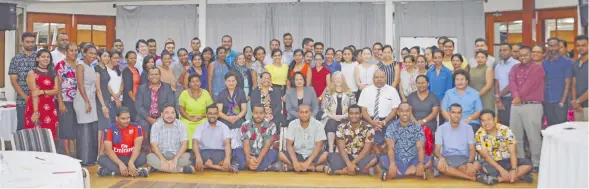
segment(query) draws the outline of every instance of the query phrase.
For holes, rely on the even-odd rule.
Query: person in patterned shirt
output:
[[[350,175],[354,175],[358,173],[367,173],[370,175],[374,175],[374,167],[378,162],[376,154],[370,154],[370,152],[374,143],[374,136],[375,132],[371,125],[366,122],[361,120],[361,107],[355,104],[348,107],[348,117],[349,121],[341,124],[337,127],[336,136],[336,141],[339,152],[328,153],[328,164],[324,169],[327,174]]]
[[[533,179],[530,173],[532,169],[532,162],[528,159],[518,158],[516,152],[516,140],[510,128],[507,126],[496,123],[494,110],[483,110],[481,113],[481,128],[476,132],[475,137],[476,150],[484,161],[482,162],[483,171],[477,175],[477,181],[489,185],[506,182],[513,183],[518,180],[529,182],[533,182]]]
[[[385,135],[385,140],[387,148],[387,154],[380,157],[379,166],[382,171],[381,180],[393,179],[399,177],[413,175],[426,178],[425,170],[431,167],[430,157],[425,156],[424,144],[425,136],[422,128],[416,121],[412,120],[412,108],[408,103],[404,102],[400,104],[397,112],[399,119],[394,121],[387,127]]]
[[[276,129],[276,124],[273,122],[265,119],[266,112],[263,104],[256,104],[253,108],[252,120],[249,120],[243,123],[240,129],[241,133],[241,138],[243,142],[243,147],[234,149],[234,160],[238,165],[239,169],[243,170],[248,168],[257,172],[268,170],[279,171],[285,170],[282,162],[276,163],[278,156],[278,151],[272,148],[272,144],[277,140]]]
[[[29,88],[26,82],[27,75],[31,70],[35,69],[36,59],[36,54],[34,50],[35,46],[35,34],[31,32],[24,32],[21,38],[23,46],[23,51],[12,58],[11,62],[9,67],[8,74],[10,78],[10,82],[14,89],[17,95],[16,99],[17,121],[18,119],[17,127],[17,131],[24,129],[25,121],[25,111],[26,103],[30,93]]]

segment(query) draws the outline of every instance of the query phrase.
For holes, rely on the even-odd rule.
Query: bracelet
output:
[[[425,119],[421,120],[425,123],[427,123],[427,120]]]
[[[33,112],[33,115],[39,115],[39,113],[40,112],[37,111]]]

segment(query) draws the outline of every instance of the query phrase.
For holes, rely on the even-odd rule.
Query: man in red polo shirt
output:
[[[130,122],[130,110],[126,107],[121,107],[116,118],[116,123],[105,129],[104,142],[103,146],[105,150],[105,154],[101,155],[98,160],[99,167],[97,171],[99,176],[112,176],[116,175],[137,177],[136,176],[148,177],[148,169],[141,167],[146,163],[146,159],[145,155],[141,154],[141,145],[143,141],[143,130],[141,126]]]

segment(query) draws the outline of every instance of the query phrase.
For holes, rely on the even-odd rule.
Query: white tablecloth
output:
[[[4,160],[0,165],[0,188],[83,188],[83,175],[80,163],[75,159],[60,154],[41,152],[9,151],[0,152],[4,156]],[[69,172],[73,170],[73,173],[68,173],[56,174],[59,172]]]
[[[0,137],[4,139],[5,140],[9,140],[14,132],[16,132],[17,126],[17,115],[16,108],[4,108],[0,107]],[[9,102],[2,101],[1,103],[0,101],[0,106],[2,106],[8,104],[15,104],[15,101]]]
[[[552,126],[543,131],[542,130],[543,138],[540,167],[538,179],[538,188],[588,188],[588,144],[588,122],[568,122],[561,124]],[[567,128],[575,128],[573,129],[565,129]]]

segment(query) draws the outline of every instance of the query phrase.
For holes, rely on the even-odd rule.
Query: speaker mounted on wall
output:
[[[4,3],[0,3],[0,19],[1,17],[0,21],[0,31],[15,30],[16,30],[17,21],[16,8],[16,4]]]

